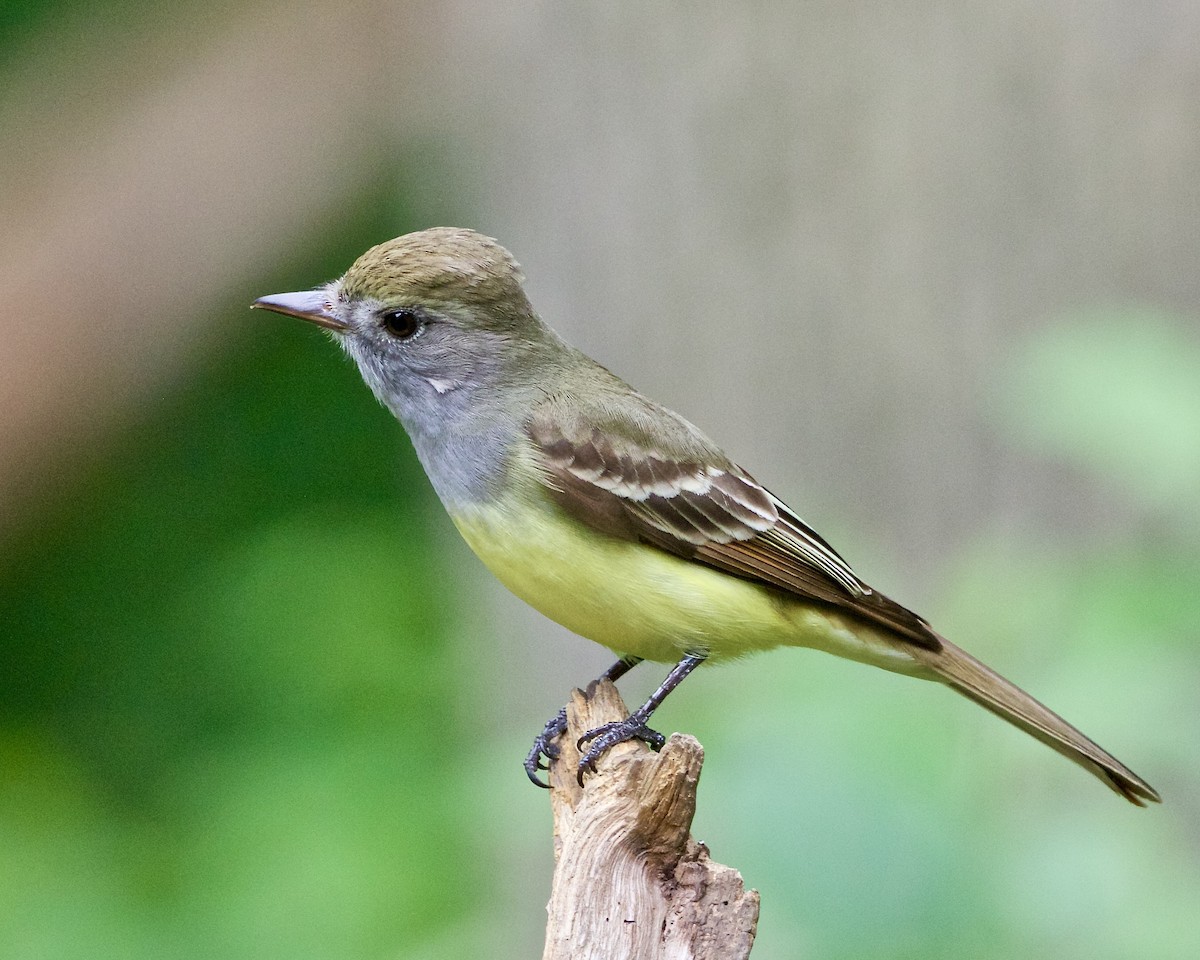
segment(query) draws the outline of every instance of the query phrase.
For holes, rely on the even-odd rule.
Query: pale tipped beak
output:
[[[333,314],[331,301],[327,292],[323,290],[312,290],[265,296],[254,301],[250,308],[259,308],[298,318],[339,333],[344,333],[350,328]]]

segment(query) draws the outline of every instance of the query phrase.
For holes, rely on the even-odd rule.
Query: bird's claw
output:
[[[582,753],[578,766],[577,781],[582,788],[584,773],[596,773],[596,763],[601,756],[615,745],[632,740],[638,740],[647,744],[654,751],[659,751],[665,743],[665,737],[660,733],[648,727],[644,719],[635,713],[624,720],[607,723],[585,733],[577,742],[577,747]],[[589,743],[586,753],[582,752],[584,745]]]
[[[524,760],[524,769],[531,782],[537,786],[548,789],[550,785],[537,774],[539,770],[549,770],[549,763],[557,759],[561,751],[556,741],[567,729],[566,710],[565,706],[552,718],[547,722],[542,732],[536,737],[532,747]],[[549,762],[543,763],[543,757]]]

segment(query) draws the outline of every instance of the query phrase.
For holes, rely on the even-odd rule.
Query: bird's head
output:
[[[430,430],[478,393],[485,395],[534,347],[557,339],[536,317],[523,290],[521,269],[508,251],[492,239],[468,229],[439,227],[405,235],[374,247],[358,258],[343,277],[313,290],[261,297],[252,306],[311,321],[331,332],[353,358],[374,394],[401,419],[410,430]]]

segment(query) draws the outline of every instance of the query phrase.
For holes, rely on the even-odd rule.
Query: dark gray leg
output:
[[[578,746],[580,750],[586,742],[591,744],[580,760],[577,777],[582,787],[584,772],[596,772],[595,764],[601,755],[616,744],[635,739],[643,741],[656,751],[666,742],[662,734],[648,727],[647,722],[654,711],[665,699],[705,658],[701,656],[689,654],[679,661],[662,683],[646,702],[623,721],[609,723],[588,732],[579,739]]]
[[[566,706],[547,722],[542,732],[536,737],[533,745],[524,762],[524,768],[528,777],[535,785],[549,789],[549,784],[540,778],[537,771],[549,769],[548,764],[541,761],[544,756],[548,762],[557,759],[560,751],[554,742],[566,729]],[[626,656],[616,662],[598,678],[597,682],[606,680],[614,682],[643,660],[642,658]]]

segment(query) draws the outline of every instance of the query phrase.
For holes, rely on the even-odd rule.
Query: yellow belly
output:
[[[510,501],[503,504],[470,507],[452,517],[470,547],[508,589],[555,622],[620,654],[630,654],[652,661],[673,662],[686,653],[700,653],[715,659],[731,658],[782,645],[813,647],[901,672],[911,672],[916,664],[871,628],[822,608],[647,546],[593,532],[549,502]]]

